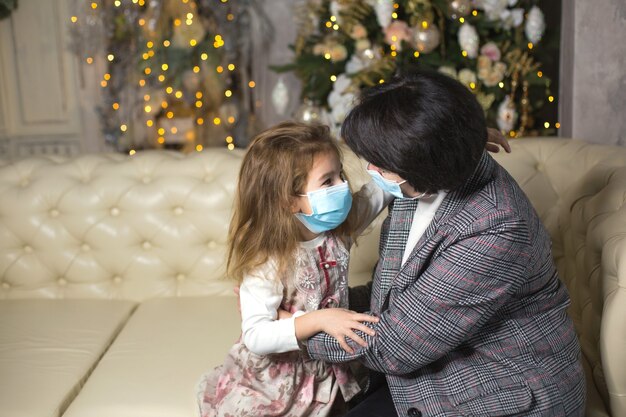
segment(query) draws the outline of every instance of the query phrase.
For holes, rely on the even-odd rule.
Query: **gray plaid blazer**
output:
[[[473,176],[459,189],[450,193],[443,201],[430,225],[400,270],[384,283],[379,261],[371,289],[370,312],[380,318],[380,322],[371,326],[377,333],[372,337],[360,334],[369,344],[363,348],[350,341],[354,354],[347,354],[331,336],[321,332],[308,340],[307,349],[311,357],[332,362],[344,362],[357,359],[371,369],[385,374],[399,416],[583,416],[585,400],[585,379],[580,360],[580,348],[572,322],[566,312],[569,302],[567,290],[559,279],[552,259],[550,237],[524,193],[506,171],[485,152]],[[391,214],[382,225],[381,247],[389,236]]]

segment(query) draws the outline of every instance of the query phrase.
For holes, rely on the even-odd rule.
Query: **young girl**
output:
[[[229,233],[228,273],[238,281],[242,321],[242,337],[231,349],[223,365],[204,375],[200,385],[199,399],[201,416],[325,416],[337,411],[360,390],[348,367],[309,359],[297,343],[323,331],[335,337],[346,350],[351,351],[344,339],[350,338],[361,344],[366,343],[352,331],[356,329],[372,334],[362,321],[376,322],[378,318],[349,311],[347,277],[350,246],[355,238],[380,212],[392,198],[371,183],[363,187],[354,200],[342,171],[340,152],[327,127],[284,122],[258,135],[250,145],[241,167],[233,217]]]

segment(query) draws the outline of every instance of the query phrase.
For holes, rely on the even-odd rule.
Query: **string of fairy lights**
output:
[[[202,138],[197,137],[198,133],[207,132],[206,128],[221,129],[225,146],[230,150],[235,149],[235,138],[232,131],[237,121],[237,89],[242,88],[235,83],[237,68],[231,54],[223,52],[232,40],[226,39],[226,35],[218,29],[220,24],[227,24],[236,20],[236,6],[225,9],[223,17],[225,21],[213,26],[214,32],[210,34],[201,20],[198,4],[193,0],[183,0],[175,7],[168,3],[152,0],[116,0],[111,3],[106,0],[89,2],[91,15],[101,19],[117,15],[115,9],[120,9],[119,13],[127,18],[122,29],[116,27],[112,30],[113,34],[105,45],[106,50],[103,55],[106,69],[100,81],[101,89],[109,89],[116,74],[113,68],[121,61],[128,62],[128,57],[118,56],[127,53],[127,49],[119,50],[119,31],[127,36],[123,41],[136,48],[139,59],[133,63],[133,83],[136,87],[138,97],[124,102],[122,89],[108,92],[113,98],[106,108],[117,115],[116,138],[132,133],[133,109],[123,114],[124,106],[141,106],[143,123],[152,146],[159,147],[167,146],[173,138],[194,144],[193,149],[199,152],[203,150]],[[214,0],[218,5],[204,6],[204,11],[214,13],[218,7],[228,7],[229,0]],[[97,57],[91,52],[82,57],[88,65],[93,65]],[[70,16],[71,25],[79,25],[83,16]],[[190,126],[173,122],[181,119],[193,120]],[[252,89],[256,87],[255,81],[249,79],[245,88]],[[112,8],[113,12],[97,14],[106,7]],[[137,150],[134,146],[127,150],[132,156]],[[188,54],[184,62],[180,50]],[[215,21],[221,15],[211,16]],[[115,25],[120,25],[116,19]]]

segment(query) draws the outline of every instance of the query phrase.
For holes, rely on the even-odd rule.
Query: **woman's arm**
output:
[[[374,336],[375,331],[366,326],[361,322],[369,322],[374,323],[378,322],[378,318],[368,315],[354,312],[346,309],[336,308],[327,308],[306,313],[295,318],[295,332],[298,340],[303,341],[320,332],[324,332],[333,337],[342,349],[349,353],[354,353],[354,350],[346,343],[346,338],[350,338],[355,342],[362,347],[366,347],[367,343],[359,336],[355,332],[356,329],[370,336]]]
[[[355,354],[350,354],[340,347],[333,338],[323,333],[317,334],[308,340],[307,346],[310,357],[331,362],[345,362],[359,358],[367,367],[384,373],[401,375],[413,372],[434,361],[455,348],[493,316],[523,281],[530,251],[527,242],[519,238],[527,235],[526,225],[510,222],[496,231],[488,231],[464,238],[448,248],[430,263],[427,269],[409,286],[396,292],[387,309],[380,315],[380,322],[376,324],[363,323],[377,332],[374,337],[360,333],[368,347],[363,347],[348,341]]]

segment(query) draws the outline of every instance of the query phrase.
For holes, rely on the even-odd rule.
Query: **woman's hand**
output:
[[[494,153],[498,153],[500,149],[500,146],[508,153],[512,152],[511,151],[510,145],[508,141],[501,133],[501,132],[496,129],[492,128],[487,128],[488,136],[486,146],[487,150]]]
[[[307,339],[317,333],[322,332],[326,332],[337,340],[340,346],[348,353],[354,353],[353,349],[346,343],[346,337],[350,338],[361,346],[366,347],[367,343],[359,336],[353,330],[359,330],[373,337],[376,332],[363,324],[363,322],[370,322],[375,323],[380,320],[376,317],[340,308],[328,308],[307,313],[295,319],[296,337],[300,340]]]

